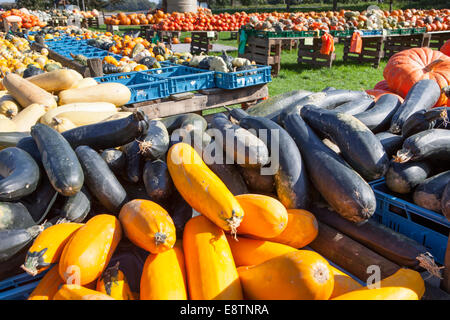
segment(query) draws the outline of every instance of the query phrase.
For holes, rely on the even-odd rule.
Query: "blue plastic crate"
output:
[[[224,89],[234,89],[257,85],[267,83],[272,81],[271,76],[271,66],[257,65],[255,69],[239,71],[226,73],[224,72],[215,72],[215,81],[216,87]]]
[[[169,96],[168,89],[168,84],[166,79],[162,79],[151,75],[140,72],[132,72],[128,73],[119,73],[93,78],[100,83],[111,82],[117,82],[123,84],[129,88],[131,92],[131,97],[128,104],[168,97]]]
[[[416,205],[410,202],[406,201],[404,195],[397,194],[388,189],[384,179],[371,182],[370,184],[376,196],[376,210],[372,218],[390,228],[415,240],[426,247],[434,257],[436,262],[443,264],[450,230],[450,221],[440,214]]]
[[[26,300],[31,293],[37,286],[41,278],[45,275],[47,271],[45,271],[33,277],[25,273],[15,276],[11,277],[0,282],[0,300]]]
[[[215,87],[214,78],[214,72],[206,70],[183,66],[178,65],[155,69],[150,69],[142,72],[145,73],[150,74],[161,79],[166,79],[168,82],[169,95],[179,93],[213,88]]]

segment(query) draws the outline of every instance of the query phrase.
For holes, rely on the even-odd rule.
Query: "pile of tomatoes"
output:
[[[18,17],[21,18],[16,20],[22,20],[18,22],[18,27],[21,28],[29,29],[36,26],[43,27],[45,26],[45,23],[41,22],[37,16],[26,13],[24,10],[15,9],[11,9],[3,13],[0,20],[3,21],[3,19],[14,16],[14,17]]]

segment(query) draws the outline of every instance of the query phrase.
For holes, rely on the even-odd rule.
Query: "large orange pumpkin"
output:
[[[450,40],[447,40],[440,49],[440,52],[444,53],[445,55],[450,56]]]
[[[417,82],[423,79],[434,79],[439,85],[442,88],[450,84],[450,58],[441,52],[425,47],[420,48],[414,48],[402,51],[397,53],[390,58],[383,72],[384,77],[392,91],[394,91],[403,97],[405,97],[412,86]],[[447,97],[442,93],[435,106],[441,106],[447,104]]]

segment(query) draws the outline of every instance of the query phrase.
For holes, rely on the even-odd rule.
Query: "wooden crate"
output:
[[[436,32],[431,32],[429,33],[430,37],[429,47],[436,50],[439,50],[446,41],[450,39],[450,31],[440,31]]]
[[[303,63],[315,66],[325,66],[331,68],[333,62],[336,58],[336,54],[334,52],[329,55],[325,55],[320,53],[322,42],[321,38],[313,38],[313,44],[306,44],[306,38],[301,38],[303,39],[299,39],[298,52],[298,63]]]
[[[350,52],[351,37],[343,38],[344,44],[344,52],[343,59],[345,62],[349,61],[353,61],[361,63],[372,63],[374,68],[378,68],[381,60],[384,55],[383,46],[384,40],[384,36],[367,36],[362,38],[362,49],[360,54]]]
[[[174,38],[178,38],[179,40],[181,36],[181,32],[179,31],[157,31],[158,36],[160,40],[160,42],[163,42],[168,44],[172,44],[173,37]]]
[[[396,53],[407,49],[421,47],[428,47],[430,42],[430,34],[424,33],[423,34],[405,35],[400,35],[386,36],[384,40],[384,57],[389,58]]]
[[[99,18],[97,17],[93,17],[91,18],[87,18],[87,23],[89,28],[90,27],[99,28]]]
[[[240,57],[243,57],[255,62],[256,64],[267,65],[272,66],[272,75],[277,76],[280,70],[281,66],[281,60],[282,40],[274,38],[263,38],[249,37],[247,40],[244,54],[239,54]]]
[[[154,37],[156,32],[153,29],[153,25],[148,24],[146,25],[141,25],[140,28],[140,36],[144,38],[149,41]]]
[[[190,46],[190,50],[191,54],[193,54],[197,55],[203,52],[203,53],[208,54],[211,49],[212,51],[212,39],[208,36],[208,32],[192,32],[192,38]]]

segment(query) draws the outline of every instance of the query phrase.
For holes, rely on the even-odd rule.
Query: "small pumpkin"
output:
[[[155,254],[169,250],[174,246],[176,239],[176,230],[172,219],[165,209],[153,201],[147,200],[135,199],[125,204],[120,210],[119,219],[121,221],[125,234],[130,241],[141,248]]]
[[[19,106],[14,101],[5,99],[0,103],[0,114],[4,115],[9,118],[12,118],[18,114],[19,110]]]

